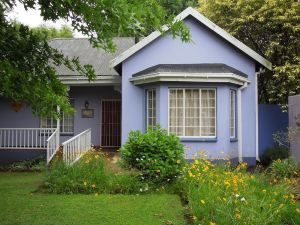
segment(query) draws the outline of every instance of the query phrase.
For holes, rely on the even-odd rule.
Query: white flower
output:
[[[136,158],[136,162],[137,161],[140,159]]]
[[[237,194],[234,196],[237,198],[240,196]]]
[[[244,196],[243,198],[242,196],[241,201],[244,202],[245,200]]]
[[[144,191],[142,190],[144,189],[140,188],[140,192]]]

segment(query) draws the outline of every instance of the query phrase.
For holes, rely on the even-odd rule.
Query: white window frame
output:
[[[40,127],[42,128],[57,128],[57,122],[55,123],[55,119],[53,118],[42,118],[41,116],[40,121]],[[73,114],[73,131],[71,132],[67,131],[67,132],[63,129],[65,128],[64,126],[65,120],[64,122],[65,116],[65,115],[62,111],[62,116],[60,120],[60,133],[64,135],[73,135],[74,133],[75,126],[74,122],[75,118]],[[48,119],[52,120],[50,122],[50,126],[42,127],[43,122],[41,121],[44,119],[48,120]],[[75,106],[74,105],[74,101],[75,100],[71,99],[71,105]],[[46,125],[48,125],[47,123]],[[55,124],[55,127],[54,126]]]
[[[229,108],[230,110],[229,115],[230,113],[229,122],[229,131],[230,137],[231,139],[235,139],[236,137],[236,111],[237,107],[236,109],[237,103],[236,99],[237,97],[237,91],[233,89],[230,89],[229,102],[231,103],[229,104],[230,108]],[[234,99],[232,103],[232,100],[232,94],[234,94]],[[233,127],[232,125],[231,123],[232,119],[232,115],[233,117]],[[233,128],[233,136],[231,133],[231,129]],[[234,107],[233,112],[233,116],[232,113],[232,107]]]
[[[183,128],[183,133],[185,133],[185,90],[199,90],[199,117],[199,132],[200,136],[188,136],[182,135],[184,136],[177,136],[180,138],[186,139],[184,138],[191,139],[216,139],[217,137],[217,89],[215,88],[196,88],[198,87],[192,88],[194,87],[190,87],[188,88],[169,88],[168,93],[168,134],[170,134],[170,91],[173,90],[184,90],[183,93],[183,109],[184,107],[183,114],[183,124],[184,130]],[[215,92],[215,106],[214,104],[215,112],[214,116],[215,122],[215,127],[214,125],[215,135],[213,136],[202,136],[201,133],[201,127],[202,129],[201,122],[201,106],[202,90],[206,90],[210,91],[211,90]]]
[[[156,110],[157,110],[156,106],[157,100],[156,89],[154,88],[150,89],[147,89],[146,92],[146,124],[148,129],[149,125],[149,118],[150,120],[149,113],[149,93],[152,93],[152,109],[151,107],[152,111],[152,122],[154,118],[155,120],[155,124],[150,125],[152,126],[155,126],[157,123]],[[155,106],[153,103],[153,93],[154,91],[155,101]]]

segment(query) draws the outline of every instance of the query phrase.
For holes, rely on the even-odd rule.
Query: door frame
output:
[[[99,123],[100,127],[100,141],[99,145],[101,149],[102,145],[102,108],[103,102],[115,101],[119,101],[120,103],[120,138],[122,138],[122,106],[121,101],[122,103],[121,99],[113,99],[110,98],[106,99],[101,99],[100,102],[100,125]],[[104,148],[119,148],[120,146],[104,146]],[[121,143],[119,144],[121,145]]]

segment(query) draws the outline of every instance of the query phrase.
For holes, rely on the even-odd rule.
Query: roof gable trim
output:
[[[175,17],[175,20],[183,20],[189,16],[192,16],[207,27],[219,35],[230,43],[235,46],[250,57],[268,69],[272,71],[272,64],[266,59],[237,39],[215,24],[200,13],[191,7],[189,7]],[[156,39],[161,36],[161,32],[157,31],[152,32],[152,33],[142,40],[124,52],[110,62],[112,67],[115,67],[134,54]],[[166,31],[170,28],[164,25],[163,30]]]

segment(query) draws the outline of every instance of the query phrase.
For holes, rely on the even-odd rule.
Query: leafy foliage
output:
[[[69,103],[67,88],[59,81],[57,74],[52,65],[64,65],[72,71],[77,70],[83,75],[87,75],[91,81],[95,78],[94,70],[91,66],[87,65],[82,66],[77,58],[70,59],[64,56],[59,52],[49,46],[47,40],[32,31],[27,27],[13,22],[7,22],[4,15],[0,3],[0,47],[1,51],[0,56],[0,96],[6,97],[14,101],[21,101],[26,100],[26,102],[32,109],[34,113],[41,115],[47,115],[55,117],[59,116],[55,109],[58,104],[62,111],[71,113],[73,109]]]
[[[184,146],[180,142],[179,138],[174,135],[168,135],[166,130],[163,129],[159,126],[155,127],[150,127],[144,135],[139,131],[134,131],[130,132],[127,142],[122,146],[120,150],[122,159],[127,165],[129,167],[137,169],[141,172],[142,179],[151,180],[155,182],[170,181],[175,179],[180,173],[182,166],[183,162],[183,158]]]
[[[196,7],[198,3],[198,1],[196,0],[158,0],[159,3],[171,14],[176,15],[180,13],[188,7],[190,6],[192,7]]]
[[[34,159],[28,160],[24,160],[17,162],[11,163],[6,165],[2,165],[0,166],[0,170],[7,171],[11,171],[16,172],[21,171],[19,172],[32,171],[41,171],[45,170],[47,166],[45,157],[41,156],[43,157],[38,157]]]
[[[279,146],[275,147],[266,149],[266,151],[262,154],[261,158],[261,162],[264,166],[268,166],[275,160],[281,159],[285,159],[289,157],[289,152],[288,148],[287,148],[283,146],[280,147]]]
[[[29,29],[35,34],[39,36],[41,36],[45,39],[50,40],[54,38],[72,38],[73,36],[73,34],[71,30],[68,26],[63,26],[62,28],[58,29],[57,29],[53,27],[41,26],[33,28]]]
[[[292,189],[287,182],[283,181],[275,184],[269,182],[269,178],[266,174],[250,173],[246,172],[247,165],[244,162],[235,168],[230,166],[230,161],[224,162],[227,166],[219,166],[214,164],[202,157],[198,157],[193,163],[187,165],[184,170],[184,174],[181,179],[181,183],[188,202],[189,207],[194,215],[195,224],[220,224],[229,225],[238,224],[257,225],[264,224],[268,225],[295,224],[299,224],[300,220],[300,214],[299,203],[297,203],[297,198],[291,191]]]
[[[96,78],[94,70],[91,65],[81,65],[78,58],[69,59],[56,50],[49,46],[46,39],[49,38],[48,31],[47,35],[40,35],[45,31],[37,30],[31,30],[26,26],[17,24],[7,20],[6,13],[15,7],[18,1],[27,9],[40,9],[44,20],[56,21],[59,19],[64,19],[70,21],[74,31],[80,32],[89,37],[92,44],[96,47],[100,47],[109,52],[115,52],[116,46],[113,42],[113,37],[122,35],[139,37],[146,35],[150,32],[157,29],[164,31],[161,25],[166,24],[173,36],[180,36],[183,41],[190,41],[190,34],[188,28],[184,26],[183,22],[175,21],[157,1],[153,0],[140,1],[122,0],[109,1],[105,0],[84,1],[68,0],[38,1],[32,0],[5,0],[0,2],[0,91],[0,97],[4,97],[14,101],[25,101],[33,109],[34,113],[43,116],[56,117],[60,115],[55,111],[56,106],[60,106],[61,110],[67,113],[72,113],[73,109],[70,104],[67,89],[58,79],[54,66],[64,65],[72,71],[77,70],[80,74],[88,77],[89,81],[93,81]]]
[[[141,188],[143,188],[145,184],[140,183],[138,178],[135,174],[123,173],[113,173],[107,166],[103,154],[95,151],[89,151],[77,162],[71,166],[66,165],[62,160],[56,160],[53,164],[47,175],[46,180],[43,187],[44,191],[54,193],[64,193],[66,194],[83,193],[87,194],[92,193],[100,194],[98,193],[121,193],[125,194],[138,193]]]
[[[270,167],[270,171],[273,177],[278,178],[300,178],[300,164],[297,163],[294,159],[290,158],[283,160],[280,159],[276,160],[275,159],[272,163]]]
[[[274,66],[274,72],[266,71],[259,76],[259,98],[261,103],[279,103],[286,109],[287,100],[289,95],[294,95],[300,92],[300,59],[299,55],[300,45],[300,2],[292,0],[199,0],[199,11],[243,42],[247,45],[272,62]]]

